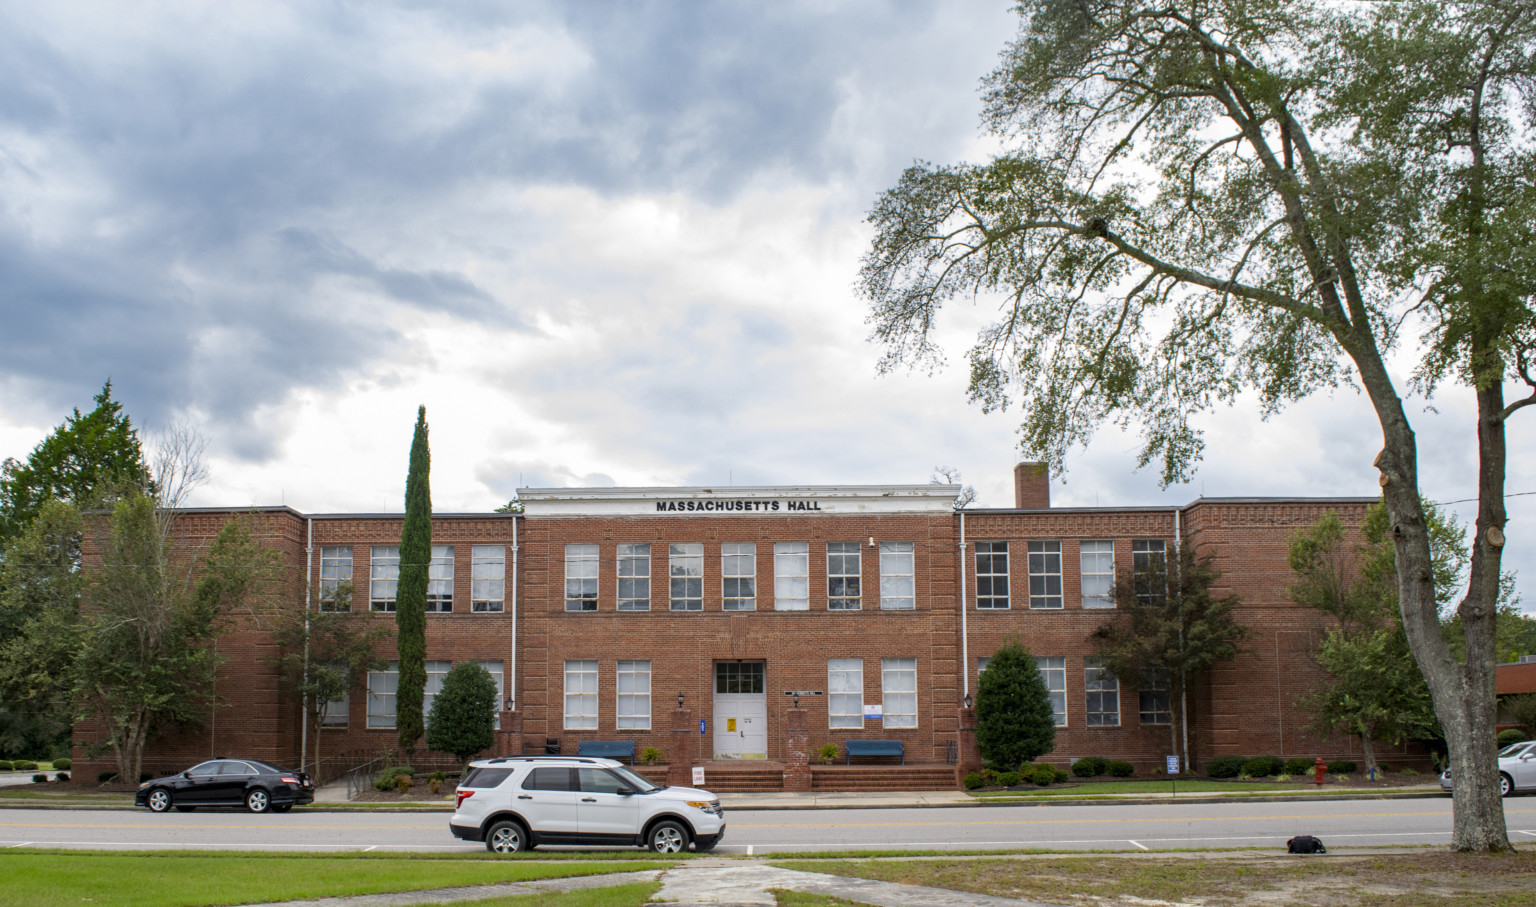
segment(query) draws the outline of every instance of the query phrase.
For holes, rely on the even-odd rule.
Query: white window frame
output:
[[[683,612],[702,612],[703,596],[704,548],[703,542],[669,543],[669,610]]]
[[[910,541],[883,541],[879,543],[880,559],[880,606],[882,610],[915,610],[915,544]]]
[[[861,730],[863,726],[863,662],[861,658],[833,658],[828,660],[828,729],[848,729]]]
[[[326,702],[325,715],[321,724],[321,728],[334,729],[346,729],[349,725],[350,699],[350,678],[343,667],[343,674],[348,680],[347,687],[340,697]]]
[[[427,660],[424,664],[426,678],[423,690],[422,714],[424,719],[430,714],[436,695],[441,692],[443,682],[447,675],[452,670],[453,662],[446,660]]]
[[[621,543],[616,546],[617,611],[650,611],[651,543]]]
[[[1149,726],[1167,726],[1172,724],[1171,691],[1171,674],[1166,670],[1153,673],[1142,681],[1143,688],[1138,690],[1138,701],[1139,724]]]
[[[599,579],[599,544],[574,544],[565,545],[565,611],[570,612],[594,612],[598,610]]]
[[[651,660],[622,660],[617,661],[616,682],[616,727],[621,730],[651,730]]]
[[[400,563],[399,546],[370,546],[370,610],[377,612],[394,612],[396,608]]]
[[[721,571],[722,609],[726,611],[756,611],[756,543],[721,543]]]
[[[1050,696],[1052,703],[1056,727],[1068,727],[1066,660],[1064,656],[1035,656],[1036,664]]]
[[[1114,544],[1112,540],[1084,540],[1079,542],[1080,552],[1080,589],[1083,609],[1112,609],[1117,607],[1112,593],[1114,582]]]
[[[1085,727],[1120,727],[1119,679],[1103,667],[1098,658],[1084,658]]]
[[[1064,607],[1061,548],[1061,541],[1037,540],[1027,542],[1029,597],[1029,607],[1033,610],[1058,610]]]
[[[499,660],[476,660],[476,663],[490,674],[496,685],[496,693],[493,726],[495,730],[501,730],[500,717],[503,707],[505,694],[504,675],[504,663]]]
[[[475,613],[500,613],[504,611],[506,545],[472,545],[471,610]]]
[[[367,714],[366,725],[367,729],[395,729],[397,725],[396,699],[398,691],[399,661],[389,661],[383,671],[370,671],[368,675]]]
[[[854,611],[862,609],[862,549],[860,541],[845,542],[828,542],[826,546],[828,611]]]
[[[1007,610],[1011,608],[1009,542],[1000,540],[984,540],[975,543],[976,604],[977,610]]]
[[[454,573],[454,548],[450,545],[432,545],[428,574],[428,586],[425,607],[427,613],[449,613],[453,611]]]
[[[774,609],[780,611],[809,611],[809,544],[805,542],[775,542],[774,547]]]
[[[566,659],[564,663],[564,730],[589,730],[598,728],[598,661],[594,659]]]
[[[882,726],[887,729],[918,728],[917,658],[882,658]]]
[[[1150,569],[1155,559],[1166,565],[1167,555],[1167,542],[1161,539],[1138,539],[1132,541],[1132,568],[1137,586],[1136,595],[1139,602],[1147,605],[1160,597],[1151,590],[1142,586],[1140,577],[1145,570]]]
[[[321,610],[330,611],[335,610],[335,597],[337,589],[343,584],[351,585],[353,578],[353,546],[322,546],[320,557],[319,590],[319,604]]]

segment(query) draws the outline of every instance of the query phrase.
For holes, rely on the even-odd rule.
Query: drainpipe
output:
[[[313,545],[313,518],[306,518],[307,528],[305,588],[305,621],[303,670],[305,679],[307,679],[309,656],[309,615],[311,603]],[[299,764],[299,770],[303,772],[307,753],[307,693],[301,693],[301,746]],[[315,774],[320,773],[318,764],[315,768]]]
[[[510,675],[506,682],[507,697],[512,699],[515,710],[517,702],[517,667],[518,563],[519,548],[518,541],[518,523],[520,518],[514,514],[513,519],[511,604],[512,620]]]
[[[1183,753],[1187,772],[1190,759],[1188,733],[1187,706],[1187,673],[1182,662],[1184,647],[1183,606],[1182,592],[1179,592],[1179,647],[1181,658],[1181,729]],[[1182,546],[1181,523],[1181,511],[1176,507],[1173,512],[1174,519],[1176,588],[1181,588],[1181,573],[1182,567],[1181,552]]]
[[[969,694],[969,670],[967,620],[966,554],[965,515],[963,509],[959,515],[959,599],[961,626],[961,663],[962,699]]]

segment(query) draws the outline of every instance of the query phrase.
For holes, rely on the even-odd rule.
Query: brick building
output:
[[[1130,760],[1142,772],[1159,770],[1172,745],[1168,693],[1137,689],[1095,668],[1089,633],[1116,614],[1107,590],[1142,559],[1160,557],[1180,538],[1215,552],[1224,587],[1244,600],[1237,616],[1251,632],[1238,659],[1215,670],[1190,693],[1191,749],[1197,766],[1216,754],[1344,757],[1358,750],[1353,739],[1311,739],[1293,702],[1316,675],[1309,654],[1322,625],[1317,614],[1288,601],[1287,540],[1331,510],[1356,526],[1373,499],[1201,499],[1182,507],[1051,508],[1047,478],[1031,464],[1018,466],[1015,508],[954,510],[956,486],[522,489],[525,514],[435,514],[427,625],[428,694],[454,663],[473,659],[491,670],[502,690],[498,752],[576,751],[580,741],[626,740],[662,751],[676,782],[694,765],[708,765],[712,787],[762,789],[861,786],[872,778],[913,787],[948,786],[975,761],[966,699],[991,653],[1016,634],[1036,656],[1053,697],[1059,724],[1053,763],[1091,755]],[[273,640],[254,622],[220,639],[219,704],[205,726],[172,730],[149,744],[146,766],[172,768],[217,754],[241,754],[297,765],[306,735],[298,704],[283,700],[269,665]],[[314,605],[334,583],[351,581],[354,605],[392,623],[401,515],[303,515],[286,507],[255,510],[256,533],[291,565],[288,596]],[[356,681],[322,731],[324,753],[375,752],[394,746],[394,665]],[[852,739],[901,740],[907,768],[806,767],[806,751]],[[181,513],[177,537],[188,546],[204,545],[227,519],[252,511],[199,509]]]

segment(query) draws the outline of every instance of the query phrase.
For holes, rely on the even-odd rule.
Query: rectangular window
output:
[[[1001,610],[1010,608],[1008,541],[981,541],[976,543],[976,608]]]
[[[505,545],[477,545],[472,547],[472,612],[498,613],[504,610],[505,564]]]
[[[809,610],[809,547],[807,542],[780,542],[774,544],[774,604],[775,610]]]
[[[985,671],[991,659],[991,656],[982,656],[977,658],[978,666],[978,676]]]
[[[431,550],[431,558],[429,566],[428,586],[425,610],[429,612],[451,612],[453,608],[454,550],[452,546],[444,546],[432,545]]]
[[[423,705],[423,718],[430,715],[435,696],[441,691],[443,681],[452,667],[452,662],[444,660],[430,660],[425,662],[426,680],[424,688]]]
[[[321,726],[329,728],[346,728],[349,723],[350,697],[350,688],[341,694],[339,698],[327,701],[321,721]],[[346,671],[344,666],[337,666],[343,677],[346,678]]]
[[[367,727],[371,729],[394,729],[396,725],[396,695],[398,687],[398,661],[388,662],[385,670],[368,672]]]
[[[915,585],[914,542],[880,542],[881,608],[885,610],[911,610],[915,608]]]
[[[504,677],[504,669],[502,661],[479,660],[475,662],[486,670],[494,680],[496,688],[494,729],[500,730],[500,715],[503,708],[505,694]]]
[[[832,729],[863,729],[863,693],[862,660],[858,658],[836,658],[828,660],[828,726]]]
[[[859,542],[828,542],[827,546],[828,610],[861,610],[861,551]]]
[[[598,725],[598,662],[594,660],[565,660],[564,665],[564,728],[568,730],[596,729]]]
[[[1139,720],[1142,725],[1171,725],[1171,677],[1169,672],[1165,670],[1153,672],[1142,680],[1142,687],[1139,691]]]
[[[1061,557],[1060,541],[1030,541],[1028,546],[1030,609],[1063,609]]]
[[[677,543],[669,545],[670,608],[674,611],[702,611],[704,547],[702,543]]]
[[[565,611],[597,611],[599,554],[599,546],[595,544],[567,544],[565,550]]]
[[[1114,608],[1115,604],[1112,595],[1114,579],[1113,541],[1081,541],[1080,546],[1080,577],[1083,608]]]
[[[1051,699],[1055,718],[1055,725],[1059,727],[1067,726],[1065,657],[1061,656],[1036,656],[1037,667],[1045,683]]]
[[[742,693],[761,694],[765,692],[765,662],[742,662],[715,662],[715,693],[720,694],[733,694]]]
[[[1166,544],[1164,540],[1132,540],[1132,559],[1133,575],[1137,599],[1143,604],[1150,604],[1160,600],[1166,593],[1165,581],[1166,559]],[[1160,576],[1161,580],[1152,580],[1153,575]]]
[[[319,600],[321,610],[329,611],[337,609],[337,590],[344,585],[350,587],[353,577],[353,559],[351,546],[321,546],[320,569]],[[344,606],[350,610],[349,603]]]
[[[647,660],[618,660],[617,665],[617,729],[649,730],[651,726],[651,662]]]
[[[1086,695],[1085,724],[1091,727],[1115,727],[1120,725],[1118,678],[1103,668],[1095,658],[1085,658],[1085,691]]]
[[[721,547],[723,609],[727,611],[746,611],[755,610],[755,588],[756,572],[755,543],[723,543]]]
[[[651,547],[649,543],[629,543],[617,545],[617,611],[650,611],[650,591]]]
[[[399,546],[372,546],[370,556],[370,607],[372,611],[392,612],[396,610],[396,598],[399,573]]]
[[[914,728],[918,726],[917,705],[917,671],[915,658],[882,658],[883,728]]]

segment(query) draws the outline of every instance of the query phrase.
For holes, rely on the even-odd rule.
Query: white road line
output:
[[[5,845],[9,848],[19,847],[23,847],[27,846],[32,842],[19,842],[21,843]]]
[[[373,845],[366,848],[363,852],[370,852],[375,850],[379,845]]]
[[[1517,830],[1517,833],[1531,836],[1536,837],[1536,832],[1529,831],[1523,830]]]
[[[1151,849],[1146,847],[1133,839],[1128,842],[1144,851],[1148,851]]]
[[[746,856],[753,856],[753,845],[747,845]]]

